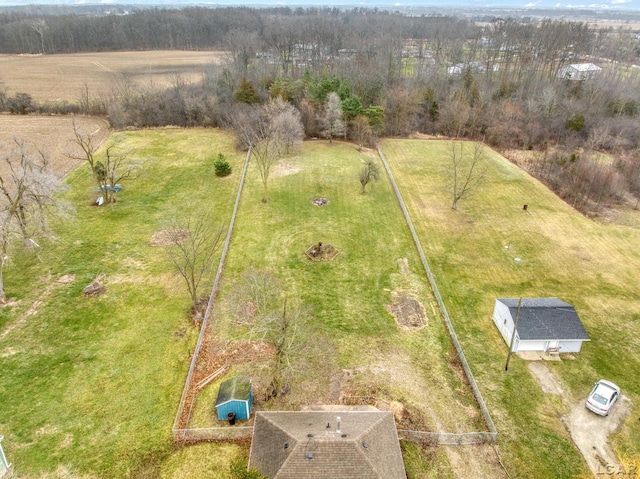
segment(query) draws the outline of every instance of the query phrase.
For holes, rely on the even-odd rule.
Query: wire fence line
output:
[[[487,432],[454,433],[440,432],[432,432],[398,429],[398,434],[400,439],[416,443],[422,445],[464,445],[487,444],[495,444],[497,437],[497,433]]]
[[[398,429],[398,434],[400,439],[416,443],[422,445],[462,445],[483,444],[487,443],[491,444],[495,444],[497,437],[497,433],[482,431],[477,432],[457,433],[426,431]],[[345,396],[341,397],[341,404],[352,406],[375,406],[378,402],[377,396],[367,395],[365,396]]]
[[[245,160],[231,217],[213,286],[201,326],[199,337],[191,360],[190,366],[176,416],[174,420],[173,429],[174,440],[177,440],[177,432],[187,430],[180,427],[180,423],[183,417],[185,405],[189,394],[197,360],[211,315],[212,308],[216,297],[226,257],[229,247],[233,231],[236,216],[245,180],[251,153],[251,147],[247,153]],[[184,425],[188,425],[194,401],[191,401],[188,414]]]
[[[495,443],[495,434],[487,432],[453,433],[443,432],[421,431],[398,429],[398,435],[399,439],[422,445],[458,445],[458,446]],[[211,441],[243,441],[251,439],[253,435],[254,426],[240,426],[234,427],[190,428],[173,430],[176,441],[183,443]]]
[[[468,364],[462,347],[458,340],[454,327],[438,289],[435,279],[432,273],[425,254],[410,216],[394,178],[385,156],[378,144],[377,150],[393,189],[410,231],[435,297],[443,315],[446,326],[459,358],[468,381],[472,389],[477,402],[480,408],[490,433],[495,443],[497,436],[497,431],[477,384]]]
[[[222,441],[235,441],[251,439],[254,428],[253,426],[239,426],[235,427],[225,427],[199,428],[173,429],[174,441],[183,443],[187,442]]]
[[[433,291],[444,318],[447,328],[464,370],[489,429],[489,432],[476,432],[459,434],[438,432],[399,430],[404,439],[423,444],[465,444],[496,443],[497,431],[467,362],[433,276],[409,214],[382,150],[378,145],[378,152],[412,236]],[[185,405],[191,389],[191,385],[198,357],[210,319],[230,242],[252,150],[248,149],[231,218],[220,259],[218,268],[196,346],[192,357],[190,366],[172,430],[174,441],[181,442],[219,440],[241,440],[252,438],[253,426],[202,428],[187,428],[194,402],[190,402],[187,416],[184,424],[180,424],[183,419]],[[373,397],[354,399],[355,403],[369,403]]]

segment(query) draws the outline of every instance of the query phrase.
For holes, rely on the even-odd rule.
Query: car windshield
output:
[[[594,400],[603,405],[605,405],[608,403],[608,399],[598,394],[599,393],[594,393],[592,397]]]

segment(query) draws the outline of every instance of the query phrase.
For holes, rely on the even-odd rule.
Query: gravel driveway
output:
[[[559,380],[547,367],[543,361],[531,361],[527,368],[532,372],[538,381],[544,393],[561,396],[568,411],[561,419],[568,431],[574,443],[583,456],[593,474],[598,477],[609,472],[622,471],[622,467],[610,447],[608,439],[609,435],[616,430],[631,410],[631,401],[623,394],[613,408],[609,416],[603,417],[597,415],[586,409],[585,405],[586,395],[575,401],[568,399]]]

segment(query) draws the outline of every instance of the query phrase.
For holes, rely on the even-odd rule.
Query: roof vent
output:
[[[284,449],[288,449],[289,447],[289,443],[285,443],[284,445]]]
[[[311,438],[314,436],[312,435],[314,434],[311,433],[307,434],[308,439],[309,438]]]
[[[308,452],[306,455],[306,458],[310,460],[312,460],[314,458],[314,454],[312,452]]]
[[[369,446],[367,442],[365,441],[363,441],[362,444],[363,448],[367,449]]]

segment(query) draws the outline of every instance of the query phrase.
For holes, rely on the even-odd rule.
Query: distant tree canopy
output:
[[[504,151],[515,149],[541,150],[560,145],[569,155],[582,148],[636,157],[640,148],[640,70],[630,67],[640,60],[640,41],[629,28],[600,28],[585,22],[550,19],[538,20],[496,17],[489,13],[478,23],[470,19],[433,15],[415,16],[379,9],[295,8],[159,8],[125,11],[123,7],[114,7],[115,14],[106,14],[103,6],[83,6],[83,16],[62,8],[27,8],[0,13],[0,53],[58,53],[160,49],[219,50],[229,52],[227,64],[206,66],[200,82],[146,85],[116,79],[107,96],[91,97],[88,91],[75,103],[38,104],[27,92],[12,92],[0,87],[0,110],[16,114],[82,113],[107,116],[113,127],[202,126],[224,126],[237,105],[261,107],[278,98],[298,110],[305,137],[344,135],[360,147],[380,136],[405,136],[417,133],[480,140]],[[602,69],[582,78],[567,78],[558,74],[561,68],[571,64],[597,62]]]

